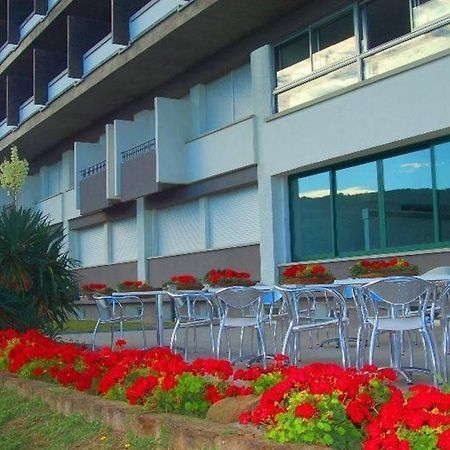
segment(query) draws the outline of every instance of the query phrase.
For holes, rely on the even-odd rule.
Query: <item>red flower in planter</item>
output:
[[[298,405],[295,410],[295,415],[302,418],[309,419],[313,417],[316,413],[316,411],[313,405],[309,403],[304,403],[299,405]]]

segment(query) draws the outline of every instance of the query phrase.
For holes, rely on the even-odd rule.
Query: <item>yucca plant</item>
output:
[[[39,328],[50,334],[61,327],[75,309],[73,301],[77,292],[78,283],[73,272],[74,262],[63,249],[64,234],[62,225],[54,225],[40,212],[27,209],[11,207],[2,209],[0,213],[0,328],[12,327],[22,330],[29,328]]]

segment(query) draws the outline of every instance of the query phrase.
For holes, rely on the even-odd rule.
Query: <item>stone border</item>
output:
[[[324,450],[323,446],[310,446],[302,444],[280,444],[266,440],[257,428],[245,427],[238,424],[222,425],[206,420],[171,414],[154,414],[146,412],[139,406],[132,406],[119,401],[107,400],[97,396],[76,391],[66,388],[37,380],[26,380],[8,372],[0,371],[0,385],[15,390],[21,395],[28,398],[38,398],[45,402],[51,409],[64,415],[81,414],[86,420],[91,421],[97,420],[115,430],[121,432],[131,431],[140,436],[151,436],[161,441],[161,448],[172,450],[276,450],[282,449],[311,450]]]

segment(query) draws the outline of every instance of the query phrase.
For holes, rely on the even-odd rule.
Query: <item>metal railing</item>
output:
[[[122,162],[125,162],[138,156],[143,153],[148,152],[155,149],[155,143],[156,145],[155,139],[152,139],[147,141],[129,149],[121,153],[122,157]]]
[[[106,160],[104,160],[89,167],[81,170],[80,171],[81,178],[83,179],[101,172],[106,170]]]

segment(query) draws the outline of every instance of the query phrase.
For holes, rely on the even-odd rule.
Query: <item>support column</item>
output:
[[[265,118],[273,114],[273,98],[272,91],[275,84],[275,78],[273,48],[267,45],[252,52],[251,60],[253,110],[256,116],[256,156],[258,164],[258,193],[260,217],[260,245],[261,267],[261,279],[264,283],[271,284],[277,281],[277,265],[285,261],[287,256],[286,231],[286,210],[287,206],[286,195],[286,181],[284,177],[271,177],[270,156],[266,152],[277,151],[272,148],[265,148],[265,135],[267,128]]]
[[[141,197],[136,200],[136,222],[137,244],[137,249],[138,253],[137,258],[137,276],[139,280],[149,280],[148,260],[147,259],[151,254],[153,227],[153,215],[151,210],[147,210],[145,206],[145,199]]]

